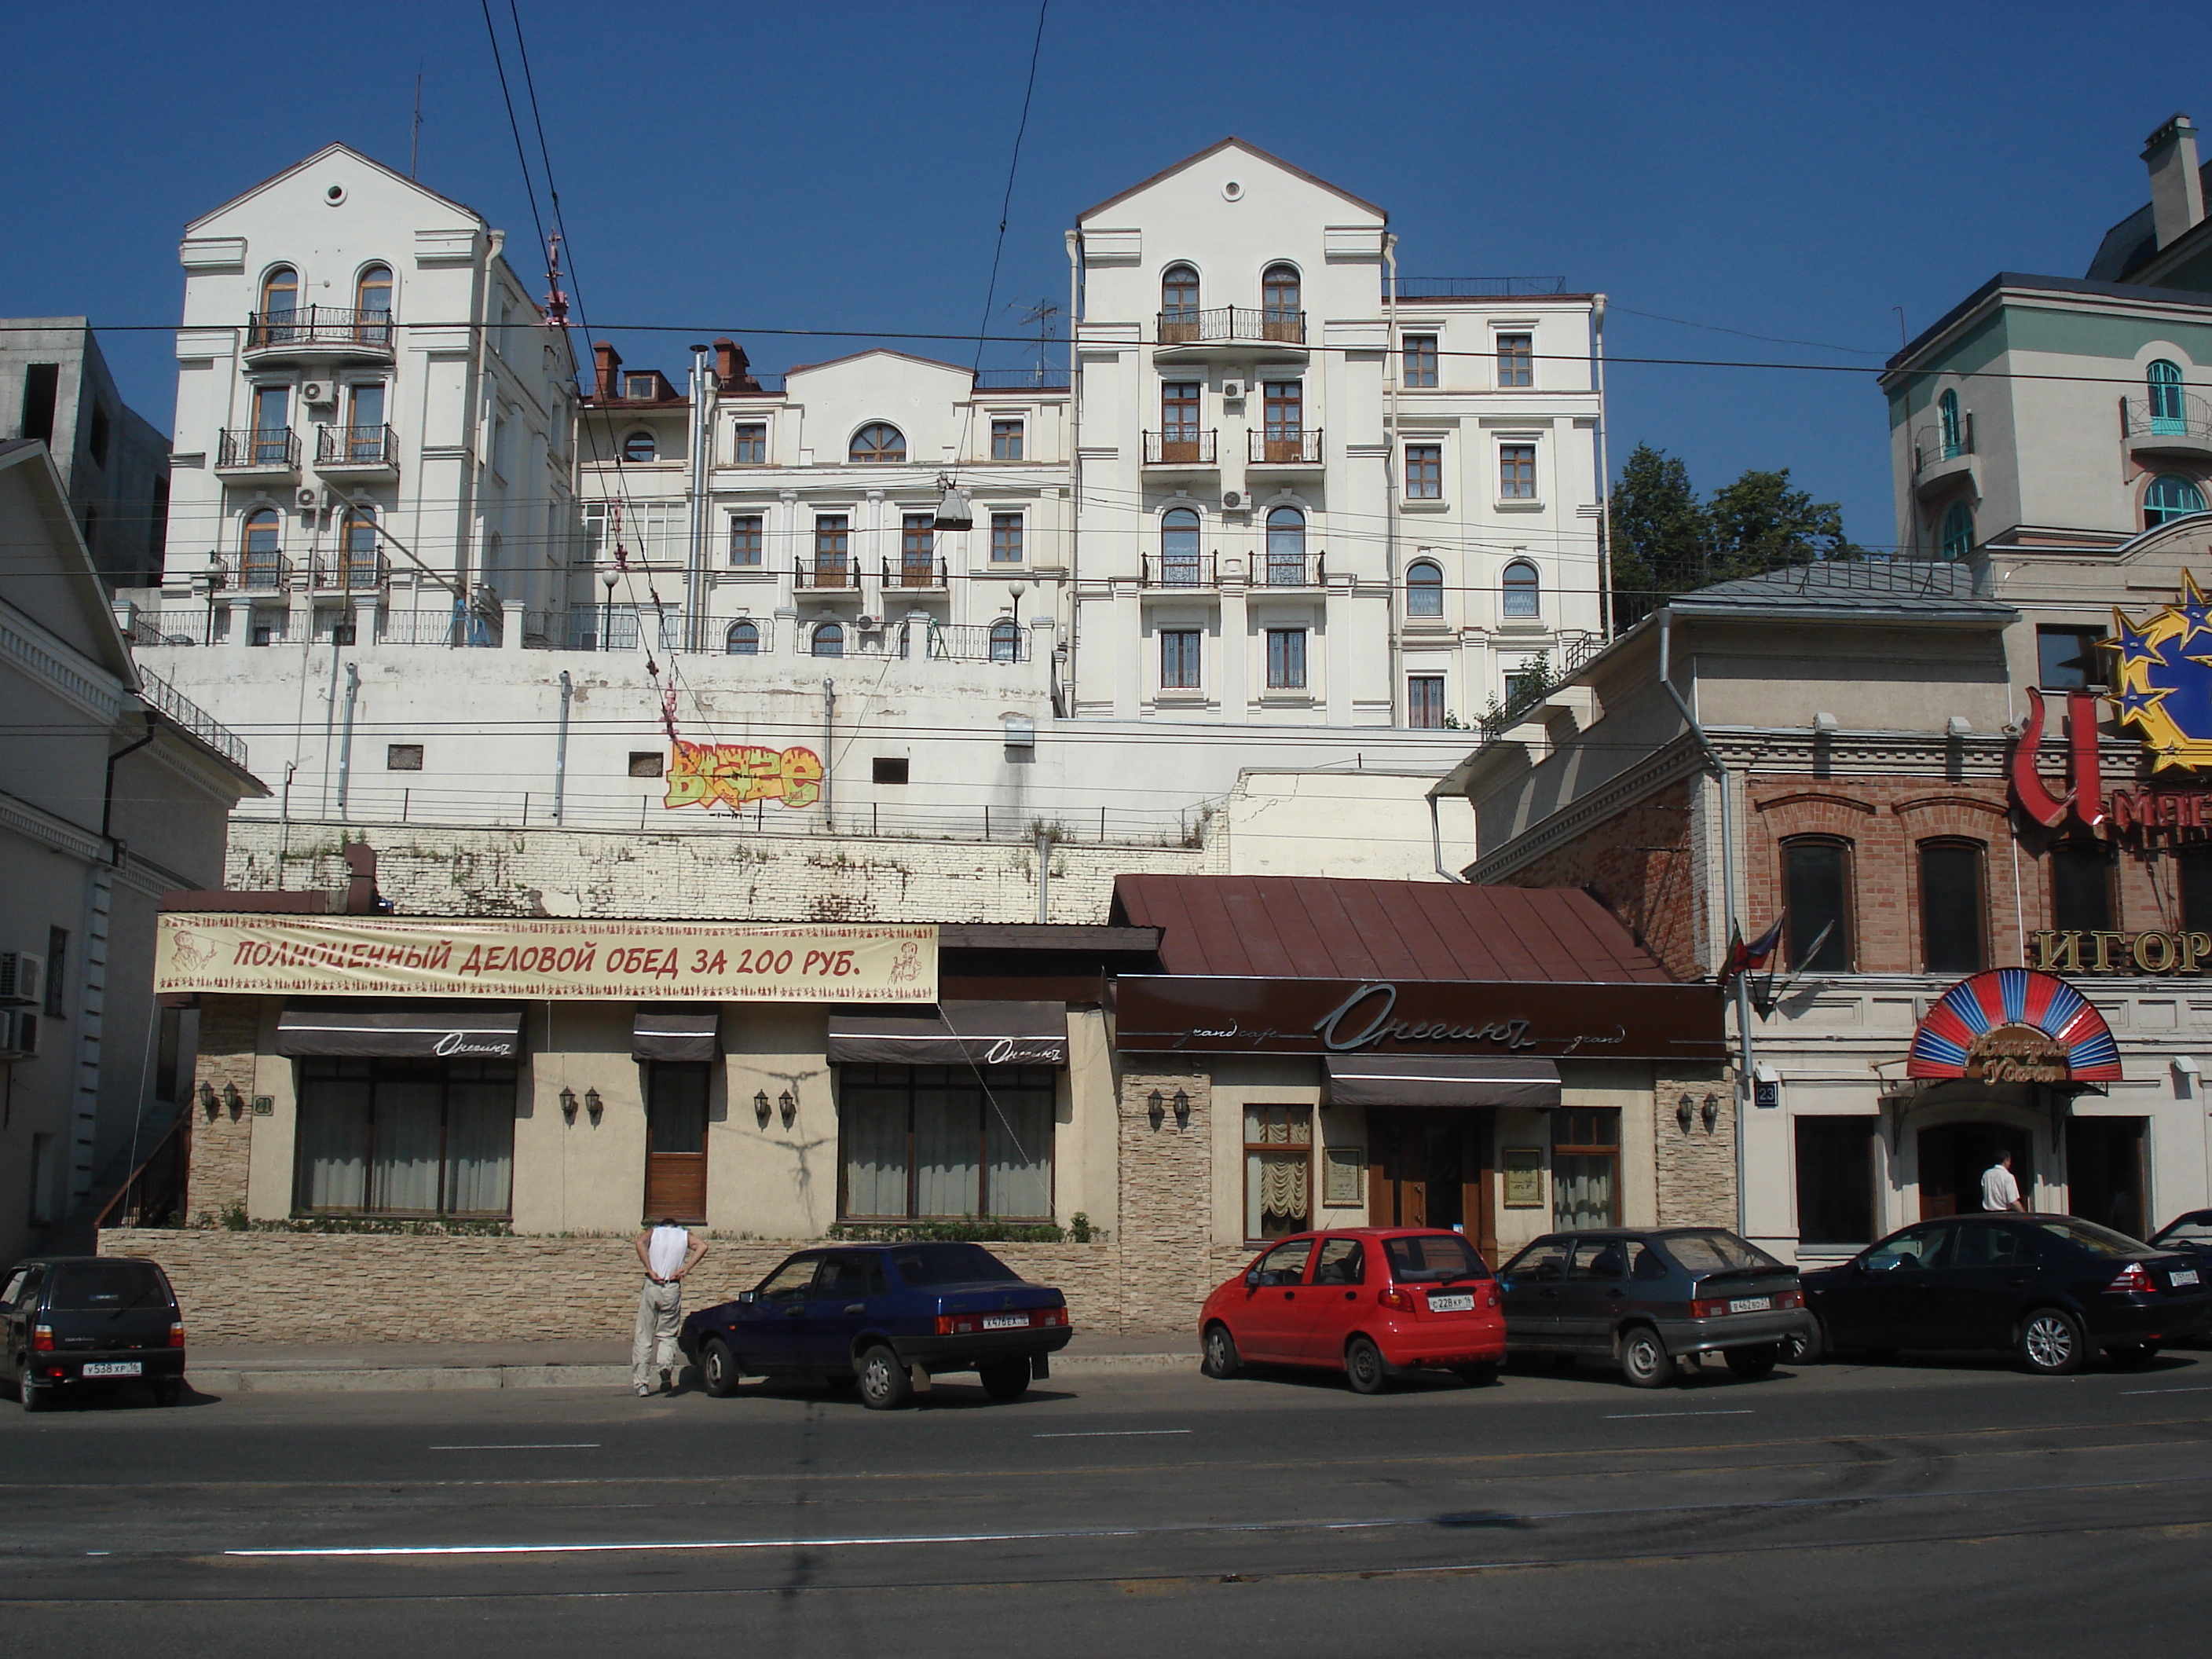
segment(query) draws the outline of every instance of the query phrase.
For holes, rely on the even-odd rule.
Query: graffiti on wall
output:
[[[780,750],[754,745],[693,744],[678,740],[672,744],[664,805],[667,809],[697,806],[709,811],[719,803],[735,810],[757,801],[774,800],[793,809],[811,806],[819,800],[823,769],[819,755],[808,748],[794,747]]]

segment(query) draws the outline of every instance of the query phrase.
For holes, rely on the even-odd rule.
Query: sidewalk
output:
[[[188,1381],[203,1393],[320,1392],[625,1387],[630,1381],[627,1341],[549,1340],[471,1343],[199,1345],[188,1349]],[[1054,1374],[1079,1375],[1194,1368],[1200,1352],[1195,1333],[1118,1334],[1078,1333],[1067,1348],[1051,1357]]]

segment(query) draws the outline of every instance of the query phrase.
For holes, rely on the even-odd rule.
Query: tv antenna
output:
[[[1064,310],[1062,307],[1048,299],[1041,301],[1022,311],[1017,319],[1018,325],[1036,325],[1038,332],[1036,384],[1042,386],[1048,381],[1049,346],[1056,335],[1056,320]],[[1022,303],[1015,301],[1004,309],[1014,312]]]

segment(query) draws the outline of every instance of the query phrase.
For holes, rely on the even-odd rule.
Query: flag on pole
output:
[[[1757,939],[1747,943],[1742,938],[1740,928],[1732,926],[1731,945],[1720,982],[1725,990],[1740,975],[1765,966],[1778,945],[1785,925],[1782,920],[1777,920],[1772,926]]]

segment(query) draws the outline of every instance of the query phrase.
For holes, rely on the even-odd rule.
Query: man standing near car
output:
[[[671,1218],[663,1217],[657,1225],[637,1235],[633,1245],[647,1275],[636,1315],[632,1355],[633,1389],[640,1398],[653,1394],[652,1375],[658,1369],[662,1390],[672,1391],[673,1373],[680,1362],[678,1343],[681,1316],[681,1281],[708,1252],[704,1241],[695,1240]]]
[[[1983,1209],[1990,1212],[2026,1212],[2018,1185],[2010,1168],[2012,1158],[2009,1151],[2000,1151],[1995,1163],[1984,1171],[1982,1182]]]

